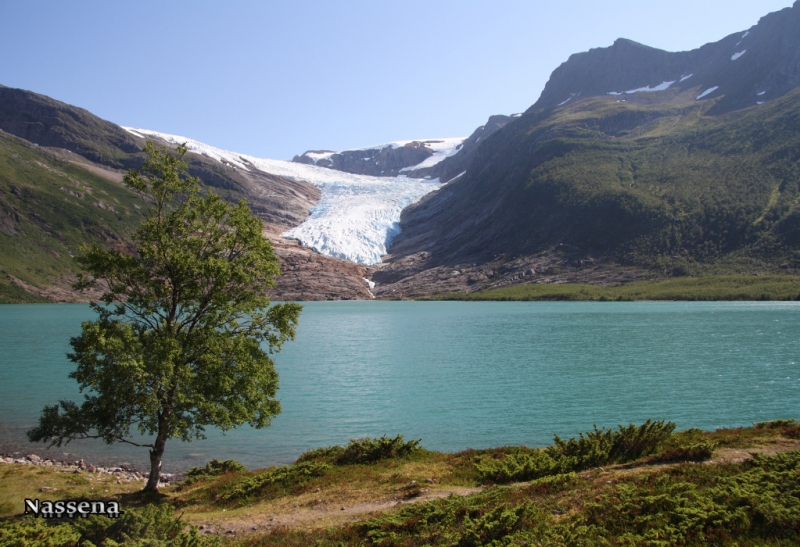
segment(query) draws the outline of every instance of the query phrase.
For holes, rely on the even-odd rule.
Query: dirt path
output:
[[[250,534],[267,532],[278,529],[310,529],[337,526],[362,520],[371,516],[405,505],[431,501],[453,495],[466,496],[483,491],[480,487],[471,488],[435,485],[423,490],[420,496],[404,498],[402,489],[373,500],[357,501],[326,499],[324,493],[309,493],[291,498],[277,500],[230,511],[230,516],[193,514],[187,520],[200,527],[201,533],[239,537]],[[754,448],[723,448],[715,450],[714,457],[702,464],[737,463],[752,458],[753,454],[760,453],[771,455],[791,450],[800,450],[800,440],[782,439],[774,443]],[[608,482],[615,480],[621,476],[652,471],[654,467],[666,467],[680,464],[672,463],[651,464],[619,464],[586,471],[580,474],[585,478]],[[530,483],[507,484],[506,488],[523,488]]]
[[[430,490],[416,497],[404,499],[398,497],[344,505],[317,500],[311,506],[307,504],[286,508],[282,511],[268,511],[266,507],[252,506],[252,512],[215,519],[209,523],[202,523],[199,516],[191,520],[200,527],[202,533],[209,534],[241,536],[250,533],[269,531],[280,528],[303,529],[333,526],[361,520],[370,515],[379,513],[399,506],[431,501],[455,495],[464,496],[480,492],[482,488],[445,487],[440,489]]]
[[[752,455],[756,453],[770,455],[793,450],[800,450],[800,440],[791,440],[783,439],[772,444],[755,448],[746,448],[742,449],[732,448],[723,448],[715,450],[713,459],[704,462],[705,464],[726,463],[737,463],[752,458]]]

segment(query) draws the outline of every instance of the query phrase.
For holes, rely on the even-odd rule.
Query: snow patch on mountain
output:
[[[676,81],[665,81],[658,85],[654,87],[646,86],[631,90],[625,91],[626,94],[633,94],[641,92],[649,92],[662,91],[668,89]]]
[[[377,177],[347,173],[317,166],[255,157],[224,150],[185,137],[141,129],[125,127],[128,132],[143,138],[153,137],[175,144],[185,143],[189,151],[204,155],[225,164],[248,171],[254,170],[310,183],[321,189],[321,200],[311,209],[309,217],[303,223],[281,235],[298,240],[302,244],[324,254],[362,264],[373,264],[379,262],[391,241],[399,232],[400,213],[405,208],[441,186],[439,179],[428,180],[394,177]]]
[[[233,152],[225,151],[185,137],[157,132],[138,128],[123,127],[125,130],[134,135],[142,138],[153,137],[159,138],[173,144],[179,144],[186,143],[188,150],[208,157],[216,160],[224,164],[248,171],[250,170],[246,163],[245,156]]]
[[[620,95],[624,94],[628,95],[632,95],[635,93],[650,93],[654,91],[663,91],[670,88],[668,87],[675,83],[675,79],[670,82],[666,81],[662,82],[656,86],[652,87],[649,86],[639,87],[635,89],[630,89],[627,91],[610,91],[605,95]],[[688,78],[692,74],[689,74]]]
[[[744,51],[738,52],[731,56],[731,61],[734,61],[741,57],[746,52],[746,48]]]
[[[316,163],[321,160],[328,159],[336,153],[332,151],[326,151],[324,152],[306,152],[305,155],[311,159]]]
[[[719,86],[715,86],[713,87],[708,89],[696,97],[696,100],[699,100],[704,97],[712,93],[719,88]]]
[[[643,92],[651,92],[662,91],[668,89],[671,85],[675,83],[675,80],[671,81],[665,81],[658,85],[653,87],[649,86],[642,87],[635,89],[629,90],[622,92],[610,92],[606,94],[610,95],[617,96],[624,94],[633,94]]]
[[[400,172],[411,171],[431,167],[439,163],[445,159],[458,153],[461,149],[463,144],[467,137],[459,137],[455,138],[435,139],[419,141],[424,143],[426,147],[432,150],[433,154],[417,165],[402,168]],[[406,143],[415,142],[413,141],[403,141]]]

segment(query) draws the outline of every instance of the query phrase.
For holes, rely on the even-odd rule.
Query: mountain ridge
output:
[[[227,199],[247,198],[292,274],[292,289],[281,293],[300,298],[371,298],[370,284],[378,297],[405,298],[449,290],[468,292],[517,284],[578,282],[612,284],[650,277],[763,272],[800,274],[800,3],[761,18],[757,25],[691,51],[666,52],[622,38],[610,46],[575,54],[554,70],[538,100],[521,115],[491,117],[468,138],[449,143],[416,141],[342,152],[309,151],[290,162],[253,158],[198,143],[188,156],[190,172]],[[84,170],[118,173],[141,163],[140,147],[146,137],[171,147],[184,137],[121,128],[86,111],[31,92],[0,86],[0,129],[51,150],[65,148],[85,158]],[[345,238],[351,231],[370,230],[369,261],[389,245],[384,261],[368,266],[348,264],[310,251],[283,237],[281,233],[335,256],[341,246],[325,231],[335,224]],[[0,197],[37,189],[9,180],[0,185]],[[27,205],[17,201],[0,211],[4,227]],[[435,185],[397,200],[400,184],[428,184]],[[338,213],[331,198],[350,204]],[[384,211],[372,226],[372,209]],[[396,209],[385,216],[387,203]]]
[[[565,282],[616,283],[638,278],[709,273],[799,272],[797,202],[798,171],[796,150],[800,149],[800,30],[800,4],[763,17],[755,27],[690,52],[668,53],[620,38],[613,46],[573,55],[554,72],[539,99],[524,114],[483,141],[462,177],[403,211],[401,229],[381,267],[373,275],[377,296],[412,297],[442,290],[469,291],[519,284]],[[763,79],[784,85],[761,90]],[[756,73],[741,70],[759,63]],[[704,69],[690,76],[687,67]],[[610,70],[613,63],[624,70]]]
[[[617,39],[612,46],[574,54],[553,71],[538,100],[528,109],[552,108],[576,95],[581,98],[612,93],[619,93],[669,82],[682,91],[690,88],[717,89],[708,95],[709,99],[724,96],[709,114],[719,114],[755,105],[761,91],[765,92],[761,100],[770,100],[781,96],[800,85],[800,65],[797,54],[800,43],[800,5],[796,0],[792,6],[766,15],[748,30],[731,34],[716,42],[709,43],[690,51],[670,52],[646,46],[624,38]]]

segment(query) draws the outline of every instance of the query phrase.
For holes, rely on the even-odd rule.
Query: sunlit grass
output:
[[[612,286],[603,286],[583,284],[536,284],[520,285],[471,293],[446,293],[431,295],[430,299],[478,301],[482,300],[513,301],[623,301],[650,300],[683,301],[800,300],[800,276],[778,275],[752,276],[740,276],[733,275],[693,278],[677,278],[655,281],[644,281]]]

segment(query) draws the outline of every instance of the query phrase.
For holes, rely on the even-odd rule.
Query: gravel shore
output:
[[[77,460],[55,459],[44,458],[36,454],[21,455],[19,452],[9,453],[0,452],[0,464],[10,464],[31,465],[58,468],[61,472],[70,473],[94,473],[114,476],[120,483],[127,482],[135,482],[146,483],[148,473],[137,470],[131,466],[123,465],[109,465],[103,466],[87,463],[82,459]],[[161,473],[159,486],[167,486],[183,479],[182,474]]]

